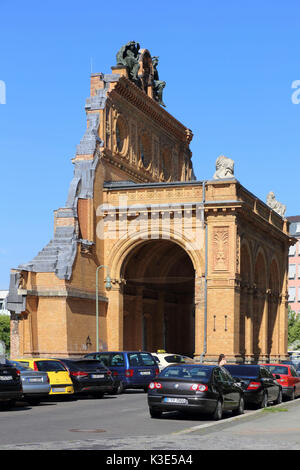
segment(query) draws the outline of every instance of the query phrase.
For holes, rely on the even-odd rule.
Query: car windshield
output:
[[[14,367],[21,371],[28,371],[33,370],[29,367],[24,365],[19,362],[15,361],[8,360],[7,359],[6,364],[12,367]]]
[[[265,365],[266,368],[273,374],[285,375],[289,375],[289,372],[288,367],[282,366],[269,365]]]
[[[64,366],[61,362],[57,361],[52,361],[48,360],[50,361],[36,361],[36,364],[39,371],[52,372],[62,371],[66,371],[65,367]]]
[[[207,381],[210,379],[211,375],[213,369],[209,367],[203,366],[167,366],[159,375],[159,377],[174,379],[189,379],[203,381]]]
[[[156,365],[156,363],[154,359],[150,353],[144,353],[140,352],[142,353],[128,353],[128,357],[130,366],[152,366]]]
[[[250,365],[249,366],[245,365],[231,365],[225,364],[227,365],[222,366],[227,369],[233,377],[241,378],[245,377],[246,378],[257,378],[259,374],[259,367]]]

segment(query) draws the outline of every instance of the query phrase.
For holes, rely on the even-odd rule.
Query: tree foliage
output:
[[[288,318],[288,343],[290,347],[292,345],[290,344],[295,344],[296,342],[300,344],[300,318],[295,312],[291,310],[290,306],[289,305]],[[294,347],[294,349],[298,349],[298,347]]]
[[[8,352],[10,348],[10,316],[8,315],[0,315],[0,340],[4,342],[6,348],[6,352]]]

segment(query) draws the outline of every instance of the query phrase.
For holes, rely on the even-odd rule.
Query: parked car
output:
[[[280,376],[274,377],[273,375],[267,368],[261,365],[237,365],[225,364],[223,367],[235,378],[240,380],[240,383],[244,391],[245,403],[255,405],[260,408],[264,408],[271,402],[278,404],[282,402],[282,386],[278,384],[276,379]]]
[[[283,397],[293,400],[295,397],[300,396],[300,378],[295,368],[292,364],[263,364],[274,376],[274,374],[281,377],[277,379],[278,383],[282,386]]]
[[[6,360],[6,364],[16,368],[20,373],[22,383],[23,391],[23,397],[22,399],[31,405],[35,405],[39,404],[42,399],[48,396],[51,389],[49,378],[47,372],[38,371],[34,371],[27,366],[21,363],[16,361]]]
[[[298,376],[300,377],[300,363],[298,362],[296,362],[292,360],[281,360],[280,359],[279,364],[284,365],[289,365],[293,366],[296,370]]]
[[[102,398],[105,393],[115,393],[116,388],[118,388],[119,380],[117,385],[112,376],[112,372],[101,362],[97,360],[85,359],[70,359],[61,359],[60,360],[68,370],[74,387],[74,392],[80,394],[87,394],[97,398]]]
[[[300,352],[298,351],[293,351],[288,353],[289,355],[289,361],[290,359],[293,363],[298,364],[300,363]]]
[[[47,372],[50,382],[51,389],[48,395],[71,395],[74,393],[74,389],[73,384],[68,371],[65,367],[61,361],[55,359],[47,358],[20,358],[15,360],[27,366],[36,371],[40,371]]]
[[[298,350],[289,350],[288,353],[289,356],[298,355],[300,356],[300,351]]]
[[[0,404],[4,405],[6,408],[10,408],[14,406],[15,402],[22,399],[23,395],[22,383],[21,379],[20,374],[16,368],[9,365],[0,363]]]
[[[153,382],[149,383],[148,394],[148,405],[151,418],[160,418],[163,412],[172,411],[197,412],[208,413],[216,420],[222,419],[223,411],[233,411],[234,414],[244,414],[244,394],[242,389],[227,372],[223,371],[220,367],[211,365],[195,364],[185,364],[171,365],[163,369]]]
[[[147,392],[149,384],[159,372],[159,369],[155,360],[149,352],[139,351],[109,351],[107,352],[100,352],[90,353],[84,356],[86,358],[90,358],[100,360],[104,365],[110,369],[114,377],[118,378],[120,380],[119,393],[123,392],[126,389],[143,389]]]
[[[164,369],[166,367],[172,364],[179,363],[193,363],[194,361],[193,359],[187,356],[184,356],[180,354],[176,354],[163,352],[157,352],[153,353],[153,351],[151,354],[154,358],[158,365],[160,371]]]

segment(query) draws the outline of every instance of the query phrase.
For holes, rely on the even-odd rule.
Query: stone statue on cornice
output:
[[[159,75],[157,69],[158,61],[159,57],[155,56],[157,57],[152,57],[152,63],[154,72],[153,81],[154,98],[159,104],[165,107],[167,107],[166,106],[163,101],[162,95],[164,87],[166,86],[166,82],[164,81],[159,80]]]
[[[128,73],[129,78],[135,82],[139,82],[138,72],[140,67],[139,62],[139,54],[140,44],[134,41],[130,41],[125,45],[121,47],[116,56],[117,65],[123,65],[127,67]]]
[[[223,155],[222,155],[217,158],[216,163],[216,170],[214,174],[213,179],[217,179],[234,178],[234,160],[231,159]]]
[[[284,217],[286,209],[286,206],[278,201],[276,200],[274,192],[270,191],[267,196],[266,202],[268,206],[276,212],[282,217]]]

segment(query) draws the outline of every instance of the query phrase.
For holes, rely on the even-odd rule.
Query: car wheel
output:
[[[31,405],[33,406],[38,405],[40,404],[41,400],[38,398],[28,398],[26,401]]]
[[[280,388],[277,399],[275,402],[275,404],[281,404],[282,402],[282,391]]]
[[[122,394],[124,390],[124,386],[122,382],[120,382],[118,386],[118,387],[113,390],[112,394]]]
[[[262,399],[259,405],[259,408],[266,408],[268,404],[268,397],[266,392],[264,392],[263,395]]]
[[[158,410],[152,409],[154,408],[149,408],[149,411],[151,418],[155,418],[156,419],[161,418],[162,414],[162,412]]]
[[[98,392],[90,394],[94,397],[94,398],[101,399],[103,398],[104,394],[103,392]]]
[[[219,399],[217,402],[216,408],[212,416],[214,420],[221,420],[223,415],[223,404],[221,400]]]
[[[291,396],[289,398],[291,401],[295,399],[295,389],[293,389]]]
[[[241,395],[240,399],[239,406],[236,410],[233,410],[233,415],[240,415],[244,414],[244,399]]]
[[[1,402],[0,407],[3,410],[9,410],[15,406],[16,400],[10,399],[12,400],[4,401],[6,402]]]

